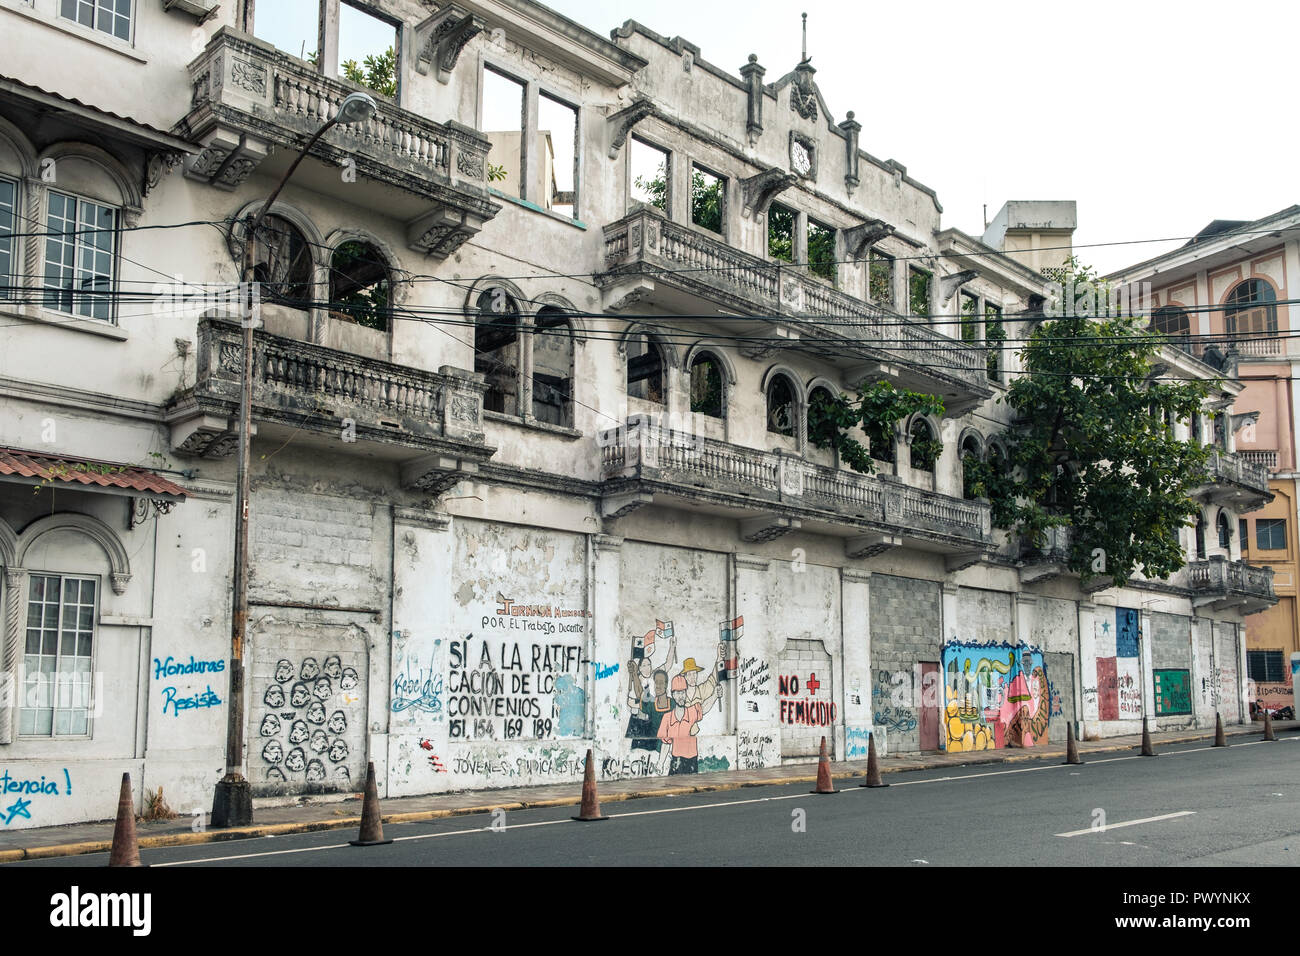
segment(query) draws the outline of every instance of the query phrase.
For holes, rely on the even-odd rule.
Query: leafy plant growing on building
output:
[[[943,401],[936,396],[898,388],[888,381],[880,381],[872,385],[859,388],[857,400],[851,400],[845,395],[831,397],[819,390],[810,405],[808,416],[808,437],[817,448],[835,448],[843,462],[856,471],[869,474],[875,472],[874,459],[892,461],[894,456],[894,436],[897,422],[918,412],[939,417],[944,413]],[[850,432],[860,428],[870,444],[866,447]],[[936,458],[942,445],[935,439],[933,448],[922,449]]]
[[[1204,479],[1209,447],[1177,438],[1169,422],[1183,421],[1198,412],[1218,383],[1205,380],[1169,381],[1158,373],[1157,359],[1163,339],[1132,317],[1091,317],[1083,313],[1045,321],[1034,328],[1020,354],[1025,372],[1010,385],[1004,400],[1017,416],[1002,437],[1009,459],[968,460],[968,491],[991,500],[993,524],[1040,546],[1049,527],[1071,528],[1068,567],[1085,581],[1104,573],[1118,586],[1140,569],[1149,578],[1165,577],[1184,566],[1184,552],[1179,532],[1198,511],[1188,494]],[[1095,273],[1071,259],[1067,266],[1075,287],[1086,281],[1103,288]]]

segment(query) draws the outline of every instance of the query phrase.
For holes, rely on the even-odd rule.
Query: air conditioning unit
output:
[[[197,17],[200,24],[215,14],[221,5],[217,0],[163,0],[164,11],[170,11],[174,10]]]

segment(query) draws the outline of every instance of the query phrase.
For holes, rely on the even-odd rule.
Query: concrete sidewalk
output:
[[[214,842],[282,834],[360,827],[360,794],[332,800],[323,799],[286,806],[255,806],[253,827],[193,832],[191,818],[136,823],[141,849]],[[577,805],[580,801],[581,782],[563,784],[385,799],[382,803],[384,823],[416,822],[489,811]],[[599,783],[599,798],[605,803],[634,799],[740,789],[746,787],[816,782],[816,760],[805,763],[755,770],[714,772],[688,777],[635,778]],[[102,852],[110,849],[114,822],[110,819],[99,822],[9,831],[0,836],[0,863]],[[936,752],[881,759],[881,773],[1065,758],[1065,747],[1055,745],[1024,750],[1001,750],[951,755]],[[1080,757],[1086,761],[1089,755],[1130,750],[1140,747],[1140,734],[1079,742]],[[1214,732],[1183,730],[1151,734],[1157,753],[1161,745],[1213,740]],[[831,763],[832,775],[839,779],[866,775],[865,759]],[[1261,739],[1262,724],[1229,726],[1225,731],[1229,738]],[[1280,743],[1300,727],[1298,720],[1274,723]]]

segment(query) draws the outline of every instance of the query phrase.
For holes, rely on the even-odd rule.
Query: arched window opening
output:
[[[1206,559],[1206,533],[1204,517],[1203,515],[1198,514],[1195,527],[1195,540],[1196,554],[1198,559]]]
[[[790,437],[795,436],[796,408],[795,395],[790,380],[783,375],[774,375],[769,383],[767,391],[767,431]]]
[[[916,417],[912,423],[910,433],[910,455],[911,467],[924,471],[932,472],[942,447],[941,443],[937,440],[929,421],[922,417]]]
[[[309,309],[312,304],[313,263],[310,248],[300,230],[286,219],[276,215],[266,215],[257,231],[253,275],[254,281],[259,284],[259,295],[262,301],[280,304],[300,309]]]
[[[484,410],[510,415],[519,415],[519,379],[520,355],[518,306],[505,290],[499,287],[492,287],[484,290],[478,298],[477,306],[479,317],[475,327],[475,371],[484,375],[488,385],[484,398]]]
[[[389,268],[379,250],[372,244],[359,240],[349,240],[340,244],[333,252],[330,265],[330,314],[333,318],[353,322],[364,327],[386,332],[390,327],[391,311],[391,282]]]
[[[1226,550],[1230,548],[1231,537],[1230,524],[1225,512],[1221,510],[1218,515],[1216,524],[1217,524],[1218,541],[1219,547]]]
[[[1192,414],[1190,422],[1190,433],[1193,440],[1198,444],[1203,444],[1203,429],[1201,416],[1199,412]]]
[[[664,375],[664,362],[660,347],[645,333],[630,335],[627,341],[627,396],[663,405],[665,400]]]
[[[720,362],[714,355],[703,351],[692,360],[690,370],[690,399],[692,412],[718,418],[724,418],[723,374]]]
[[[573,334],[569,320],[559,308],[545,307],[536,315],[533,339],[532,414],[537,421],[564,427],[573,427],[572,379],[573,373]]]
[[[960,454],[963,470],[963,498],[968,499],[973,499],[977,497],[975,486],[977,468],[980,461],[980,451],[979,444],[974,435],[968,435],[961,444]]]
[[[1238,284],[1228,295],[1224,309],[1226,333],[1231,336],[1238,335],[1248,340],[1257,339],[1277,331],[1276,296],[1268,283],[1258,279],[1248,279]],[[1275,352],[1279,343],[1274,339],[1267,342],[1245,347],[1246,351],[1254,353],[1262,351]]]

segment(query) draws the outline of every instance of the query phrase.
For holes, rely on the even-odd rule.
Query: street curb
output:
[[[264,837],[352,828],[360,826],[360,815],[345,818],[141,837],[137,842],[140,849],[194,845]],[[519,800],[473,806],[408,812],[383,815],[382,822],[388,824],[415,823],[502,810],[517,810],[574,806],[580,803],[580,797]],[[781,786],[816,782],[815,770],[811,773],[759,780],[733,781],[601,795],[602,803],[623,802],[635,799],[730,791],[760,786]],[[112,841],[102,840],[4,850],[0,850],[0,864],[13,862],[109,852]],[[1032,753],[986,758],[962,766],[1033,761],[1065,756],[1065,749],[1050,749]],[[949,764],[934,763],[905,767],[880,767],[882,773],[899,773],[942,768]],[[1081,756],[1139,749],[1140,744],[1089,747]],[[1160,740],[1161,746],[1213,739],[1213,732]],[[865,777],[866,769],[833,773],[840,778]],[[1227,734],[1231,737],[1258,734],[1258,729]]]

